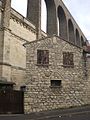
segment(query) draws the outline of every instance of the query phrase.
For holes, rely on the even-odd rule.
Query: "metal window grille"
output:
[[[49,51],[47,50],[37,50],[37,64],[43,64],[41,65],[45,64],[49,64]]]
[[[73,53],[71,52],[63,52],[63,65],[68,66],[73,66],[74,65],[73,58]]]

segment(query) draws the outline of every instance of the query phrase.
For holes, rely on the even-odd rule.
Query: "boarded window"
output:
[[[73,67],[74,66],[73,57],[73,53],[71,52],[63,52],[63,65],[67,67]]]
[[[49,63],[49,51],[47,50],[37,50],[37,64],[44,65],[48,65]]]

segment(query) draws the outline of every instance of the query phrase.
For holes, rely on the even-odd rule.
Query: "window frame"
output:
[[[62,80],[51,80],[50,83],[50,87],[53,88],[60,88],[62,83]]]
[[[74,67],[74,56],[73,52],[63,52],[63,66],[66,67]]]
[[[37,49],[37,65],[46,66],[50,65],[49,64],[49,50],[45,50]]]

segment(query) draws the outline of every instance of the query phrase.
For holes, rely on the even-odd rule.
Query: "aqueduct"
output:
[[[64,4],[61,0],[44,0],[45,4],[46,2],[47,16],[47,35],[51,35],[55,34],[68,41],[75,45],[79,46],[79,47],[83,45],[86,40],[85,36],[84,35],[75,21],[70,13],[67,9]],[[27,0],[27,17],[25,17],[36,26],[37,36],[38,36],[37,39],[40,38],[41,34],[41,0]],[[9,6],[11,2],[11,0],[7,0],[8,4]],[[4,1],[5,0],[1,0],[2,2],[6,4]],[[7,17],[7,14],[6,15]]]
[[[67,40],[73,44],[78,45],[76,46],[81,46],[84,42],[86,39],[83,34],[82,32],[73,18],[67,9],[62,2],[63,1],[57,0],[58,1],[54,0],[45,0],[47,11],[47,33],[48,35],[52,35],[54,34],[58,35],[62,38],[66,40]],[[27,19],[29,19],[33,24],[39,28],[38,30],[41,29],[41,0],[28,0],[27,11]]]

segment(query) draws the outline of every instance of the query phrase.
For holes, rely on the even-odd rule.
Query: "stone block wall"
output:
[[[64,40],[59,38],[59,37],[54,36],[50,38],[49,37],[44,39],[35,41],[28,44],[26,44],[26,70],[27,80],[26,85],[25,100],[25,113],[35,112],[39,112],[39,111],[55,109],[60,108],[65,108],[74,106],[78,106],[82,105],[87,104],[87,97],[86,93],[87,87],[87,81],[83,73],[82,54],[83,51],[82,48],[77,47],[68,42]],[[37,63],[37,51],[38,49],[45,50],[49,50],[49,65],[48,67],[42,66],[38,66]],[[72,52],[74,56],[74,67],[70,68],[66,67],[63,66],[63,52]],[[51,80],[61,80],[61,86],[59,87],[52,87],[51,84]]]
[[[87,55],[86,68],[87,75],[86,73],[87,77],[86,75],[88,82],[87,91],[87,95],[88,103],[86,104],[90,104],[90,53],[88,54]]]
[[[10,18],[9,18],[7,27],[4,26],[3,19],[4,8],[3,10],[1,5],[0,8],[0,76],[3,77],[4,77],[9,81],[15,82],[16,86],[16,88],[20,89],[20,86],[24,85],[24,83],[26,79],[26,49],[23,45],[24,43],[32,41],[36,39],[36,27],[29,21],[16,11],[14,9],[10,8],[9,14],[8,12]],[[46,34],[42,32],[42,36],[43,38]],[[7,24],[7,20],[5,20],[6,22]]]
[[[11,67],[10,65],[11,70],[11,74],[10,75],[11,81],[15,82],[16,84],[16,88],[20,88],[20,86],[24,85],[26,80],[26,49],[23,45],[24,43],[29,42],[36,40],[36,30],[35,26],[31,23],[25,18],[21,15],[12,9],[11,10],[11,16],[9,29],[11,30],[10,33],[10,61]],[[46,34],[42,32],[42,33],[43,38]]]
[[[19,13],[12,9],[11,8],[9,12],[10,18],[10,20],[8,22],[8,26],[6,27],[4,26],[3,19],[3,11],[5,12],[0,5],[0,76],[3,77],[8,81],[15,82],[17,90],[18,88],[19,90],[20,86],[24,85],[26,74],[26,49],[23,45],[26,41],[35,40],[36,38],[35,26],[33,25],[28,21],[21,15]]]

